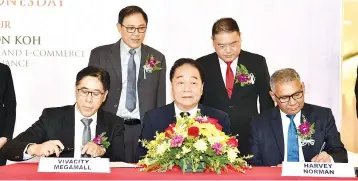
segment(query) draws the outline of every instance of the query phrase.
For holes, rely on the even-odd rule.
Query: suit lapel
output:
[[[122,81],[121,64],[121,59],[120,44],[121,40],[119,40],[112,46],[111,50],[110,61],[111,61],[113,65],[113,69],[114,69],[121,85]]]
[[[280,112],[278,108],[276,107],[275,111],[273,112],[270,124],[276,140],[277,145],[278,145],[281,156],[282,159],[284,156],[284,141],[283,134],[282,121]]]
[[[96,134],[95,136],[94,134],[95,137],[103,133],[108,131],[108,125],[107,127],[106,121],[104,117],[104,113],[102,109],[100,109],[98,110],[97,119]],[[107,137],[109,133],[107,133],[106,135]]]
[[[218,89],[218,96],[222,97],[223,100],[227,100],[229,99],[226,88],[224,80],[223,81],[224,77],[223,78],[222,74],[219,61],[220,61],[217,54],[215,52],[212,57],[212,59],[210,59],[211,63],[212,71],[209,72],[213,74],[214,82],[219,86],[210,87]]]
[[[243,87],[239,84],[241,83],[235,83],[235,80],[234,83],[233,90],[233,94],[231,98],[232,99],[239,99],[243,96],[248,92],[251,92],[246,90],[250,90],[251,89],[245,87],[250,85],[247,85]],[[240,64],[245,65],[243,66],[247,67],[249,57],[245,51],[241,50],[241,52],[238,58],[237,65],[238,68]],[[251,72],[252,74],[251,70],[248,70],[250,74]],[[236,77],[236,72],[235,74],[235,79]]]
[[[69,130],[68,128],[66,131],[66,139],[68,139],[69,140],[65,142],[67,143],[63,143],[65,147],[72,148],[74,148],[75,140],[74,141],[75,126],[74,121],[75,123],[75,106],[69,106],[67,110],[65,112],[65,120],[68,125]],[[66,145],[67,144],[69,145]]]
[[[301,111],[301,115],[303,114],[305,117],[307,122],[308,121],[311,125],[314,121],[314,120],[311,107],[308,105],[306,103]],[[313,145],[305,145],[307,146],[303,146],[302,149],[305,160],[305,161],[309,162],[311,158],[312,158],[316,155],[314,155]],[[302,115],[301,117],[301,123],[303,122]]]
[[[174,106],[174,102],[172,102],[172,103],[168,105],[165,116],[166,117],[165,120],[168,120],[168,124],[167,125],[171,124],[176,122],[176,115]]]
[[[141,49],[141,58],[139,70],[138,77],[137,88],[141,82],[144,78],[144,72],[145,74],[143,67],[145,65],[147,57],[150,56],[146,45],[142,44]]]

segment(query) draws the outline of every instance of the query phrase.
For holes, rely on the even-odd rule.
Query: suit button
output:
[[[114,105],[115,109],[118,105]]]
[[[117,91],[120,91],[120,88],[117,88]]]

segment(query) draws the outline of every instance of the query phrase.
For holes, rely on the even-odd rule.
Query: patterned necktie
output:
[[[224,62],[227,64],[226,77],[226,87],[229,98],[231,98],[233,89],[234,81],[234,75],[230,65],[231,65],[232,62]]]
[[[294,119],[295,115],[286,115],[289,119],[290,117],[290,122],[288,130],[287,147],[287,161],[290,162],[299,162],[299,148],[297,134],[296,125],[295,127]]]
[[[93,120],[94,119],[88,118],[90,119],[86,118],[83,118],[81,121],[84,125],[85,126],[83,131],[82,140],[82,145],[86,145],[91,139],[91,132],[90,125]]]
[[[190,115],[190,113],[188,112],[181,112],[180,115],[183,119],[185,116],[189,117]]]
[[[84,128],[82,138],[82,145],[86,145],[87,143],[91,141],[91,132],[90,125],[93,120],[94,119],[88,118],[84,118],[80,121],[84,124]],[[90,157],[89,155],[85,154],[84,154],[80,156],[86,158]]]
[[[134,59],[135,52],[136,53],[134,49],[131,49],[129,52],[131,56],[130,57],[128,62],[127,77],[127,84],[126,97],[125,106],[128,111],[131,112],[135,109],[136,105],[136,67]]]

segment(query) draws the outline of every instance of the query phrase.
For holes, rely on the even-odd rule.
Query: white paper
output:
[[[109,160],[108,158],[49,158],[41,157],[40,160],[38,167],[38,172],[77,172],[106,173],[110,173]]]
[[[326,163],[304,162],[283,162],[282,165],[282,176],[296,176],[317,177],[355,177],[354,165],[347,163]]]
[[[123,162],[110,162],[110,167],[113,168],[141,168],[141,166],[136,166],[138,165],[134,164]]]

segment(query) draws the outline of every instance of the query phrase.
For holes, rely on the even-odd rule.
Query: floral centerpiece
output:
[[[150,171],[165,172],[172,169],[175,166],[179,166],[185,173],[189,168],[191,172],[201,172],[205,170],[208,171],[219,173],[224,170],[232,169],[244,173],[247,168],[251,168],[245,160],[251,158],[251,155],[239,157],[238,142],[236,138],[237,137],[225,135],[222,131],[222,127],[218,122],[218,120],[202,115],[198,109],[197,115],[193,117],[184,116],[184,118],[178,117],[176,123],[170,124],[168,128],[162,133],[156,133],[155,139],[150,141],[146,140],[139,140],[144,148],[148,149],[147,155],[137,163],[142,166],[144,171]]]

